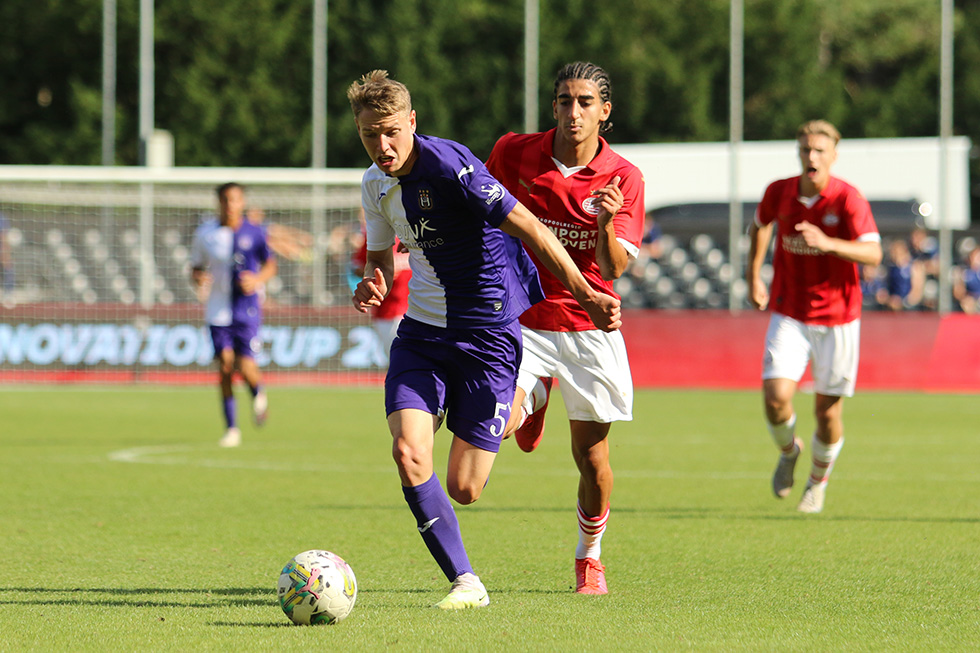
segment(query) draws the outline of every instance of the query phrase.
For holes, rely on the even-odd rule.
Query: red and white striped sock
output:
[[[812,441],[812,466],[809,480],[809,484],[813,485],[827,482],[835,462],[839,455],[845,440],[842,438],[836,443],[828,445],[820,441],[814,433]]]
[[[608,504],[602,515],[595,517],[590,517],[584,513],[579,503],[577,509],[578,518],[579,540],[575,555],[576,559],[592,558],[598,560],[601,554],[601,539],[606,528],[610,510]]]

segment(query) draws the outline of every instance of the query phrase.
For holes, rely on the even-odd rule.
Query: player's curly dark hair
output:
[[[554,96],[556,100],[560,84],[565,81],[578,79],[591,81],[595,83],[599,90],[601,102],[611,102],[612,85],[608,73],[601,67],[589,62],[575,62],[564,65],[558,72],[554,84]],[[612,121],[608,119],[602,122],[599,133],[607,133],[612,130]]]

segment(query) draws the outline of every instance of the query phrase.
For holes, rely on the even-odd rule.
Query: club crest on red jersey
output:
[[[581,204],[583,210],[590,215],[597,216],[600,212],[601,205],[597,197],[589,195]]]
[[[840,221],[839,217],[834,214],[826,214],[822,220],[823,224],[829,227],[833,227],[838,225]]]

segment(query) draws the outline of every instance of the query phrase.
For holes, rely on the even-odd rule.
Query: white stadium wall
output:
[[[912,200],[933,210],[924,210],[926,227],[939,230],[944,190],[941,177],[941,142],[939,138],[897,138],[893,139],[843,139],[838,147],[839,155],[833,174],[855,185],[871,200]],[[615,146],[615,150],[643,170],[647,187],[646,196],[647,210],[676,204],[730,202],[732,173],[730,167],[732,148],[729,143],[685,143],[681,144],[632,144]],[[741,142],[737,147],[737,199],[742,202],[758,202],[770,181],[799,174],[800,166],[796,141]],[[954,137],[947,142],[946,187],[946,211],[950,221],[944,226],[954,229],[964,229],[970,225],[969,181],[969,164],[970,140],[965,137]]]
[[[351,251],[359,244],[360,169],[337,170],[232,168],[0,166],[0,208],[15,269],[0,288],[0,382],[115,382],[214,383],[210,339],[203,325],[203,310],[189,284],[189,244],[196,226],[216,209],[215,186],[232,180],[246,185],[249,206],[264,209],[267,221],[298,239],[292,251],[280,257],[280,274],[268,286],[260,361],[271,383],[377,383],[383,374],[385,358],[369,318],[356,312],[350,304]],[[912,200],[937,207],[927,218],[934,226],[942,203],[938,139],[843,140],[835,173],[860,187],[870,200]],[[664,145],[616,145],[616,149],[644,170],[648,210],[685,203],[728,203],[731,149],[726,142]],[[743,143],[738,148],[738,199],[755,203],[770,180],[795,174],[799,167],[794,141]],[[948,142],[946,213],[953,229],[969,226],[968,139],[956,138]],[[628,307],[638,288],[647,280],[628,273],[617,287]],[[703,307],[724,307],[726,299],[711,291]],[[633,362],[637,370],[659,366],[655,357]],[[623,329],[639,353],[644,348],[641,336]],[[644,311],[645,319],[669,318],[669,311]],[[711,311],[703,311],[696,319],[712,321]],[[710,283],[725,287],[724,275]],[[638,379],[639,385],[661,381]]]

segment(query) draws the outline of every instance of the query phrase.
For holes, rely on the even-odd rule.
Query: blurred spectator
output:
[[[921,267],[924,275],[928,276],[937,277],[939,273],[938,245],[936,241],[923,226],[915,226],[910,234],[908,247],[914,266]]]
[[[969,314],[975,314],[980,312],[980,306],[978,302],[980,298],[980,246],[973,248],[967,256],[967,265],[963,268],[958,268],[954,271],[953,290],[954,297],[963,311]]]
[[[870,310],[878,310],[888,306],[888,291],[884,279],[886,272],[882,266],[878,265],[865,265],[861,267],[861,287],[863,298],[863,308]]]
[[[0,211],[0,277],[2,277],[2,296],[9,297],[13,290],[15,282],[12,252],[9,238],[10,224],[5,214]]]
[[[887,264],[886,287],[888,298],[888,307],[894,311],[916,308],[921,301],[924,284],[924,268],[914,265],[908,245],[904,240],[897,239],[891,242]]]
[[[648,214],[646,218],[645,231],[641,243],[641,249],[645,251],[650,258],[655,259],[659,259],[663,254],[662,230],[653,216]]]

